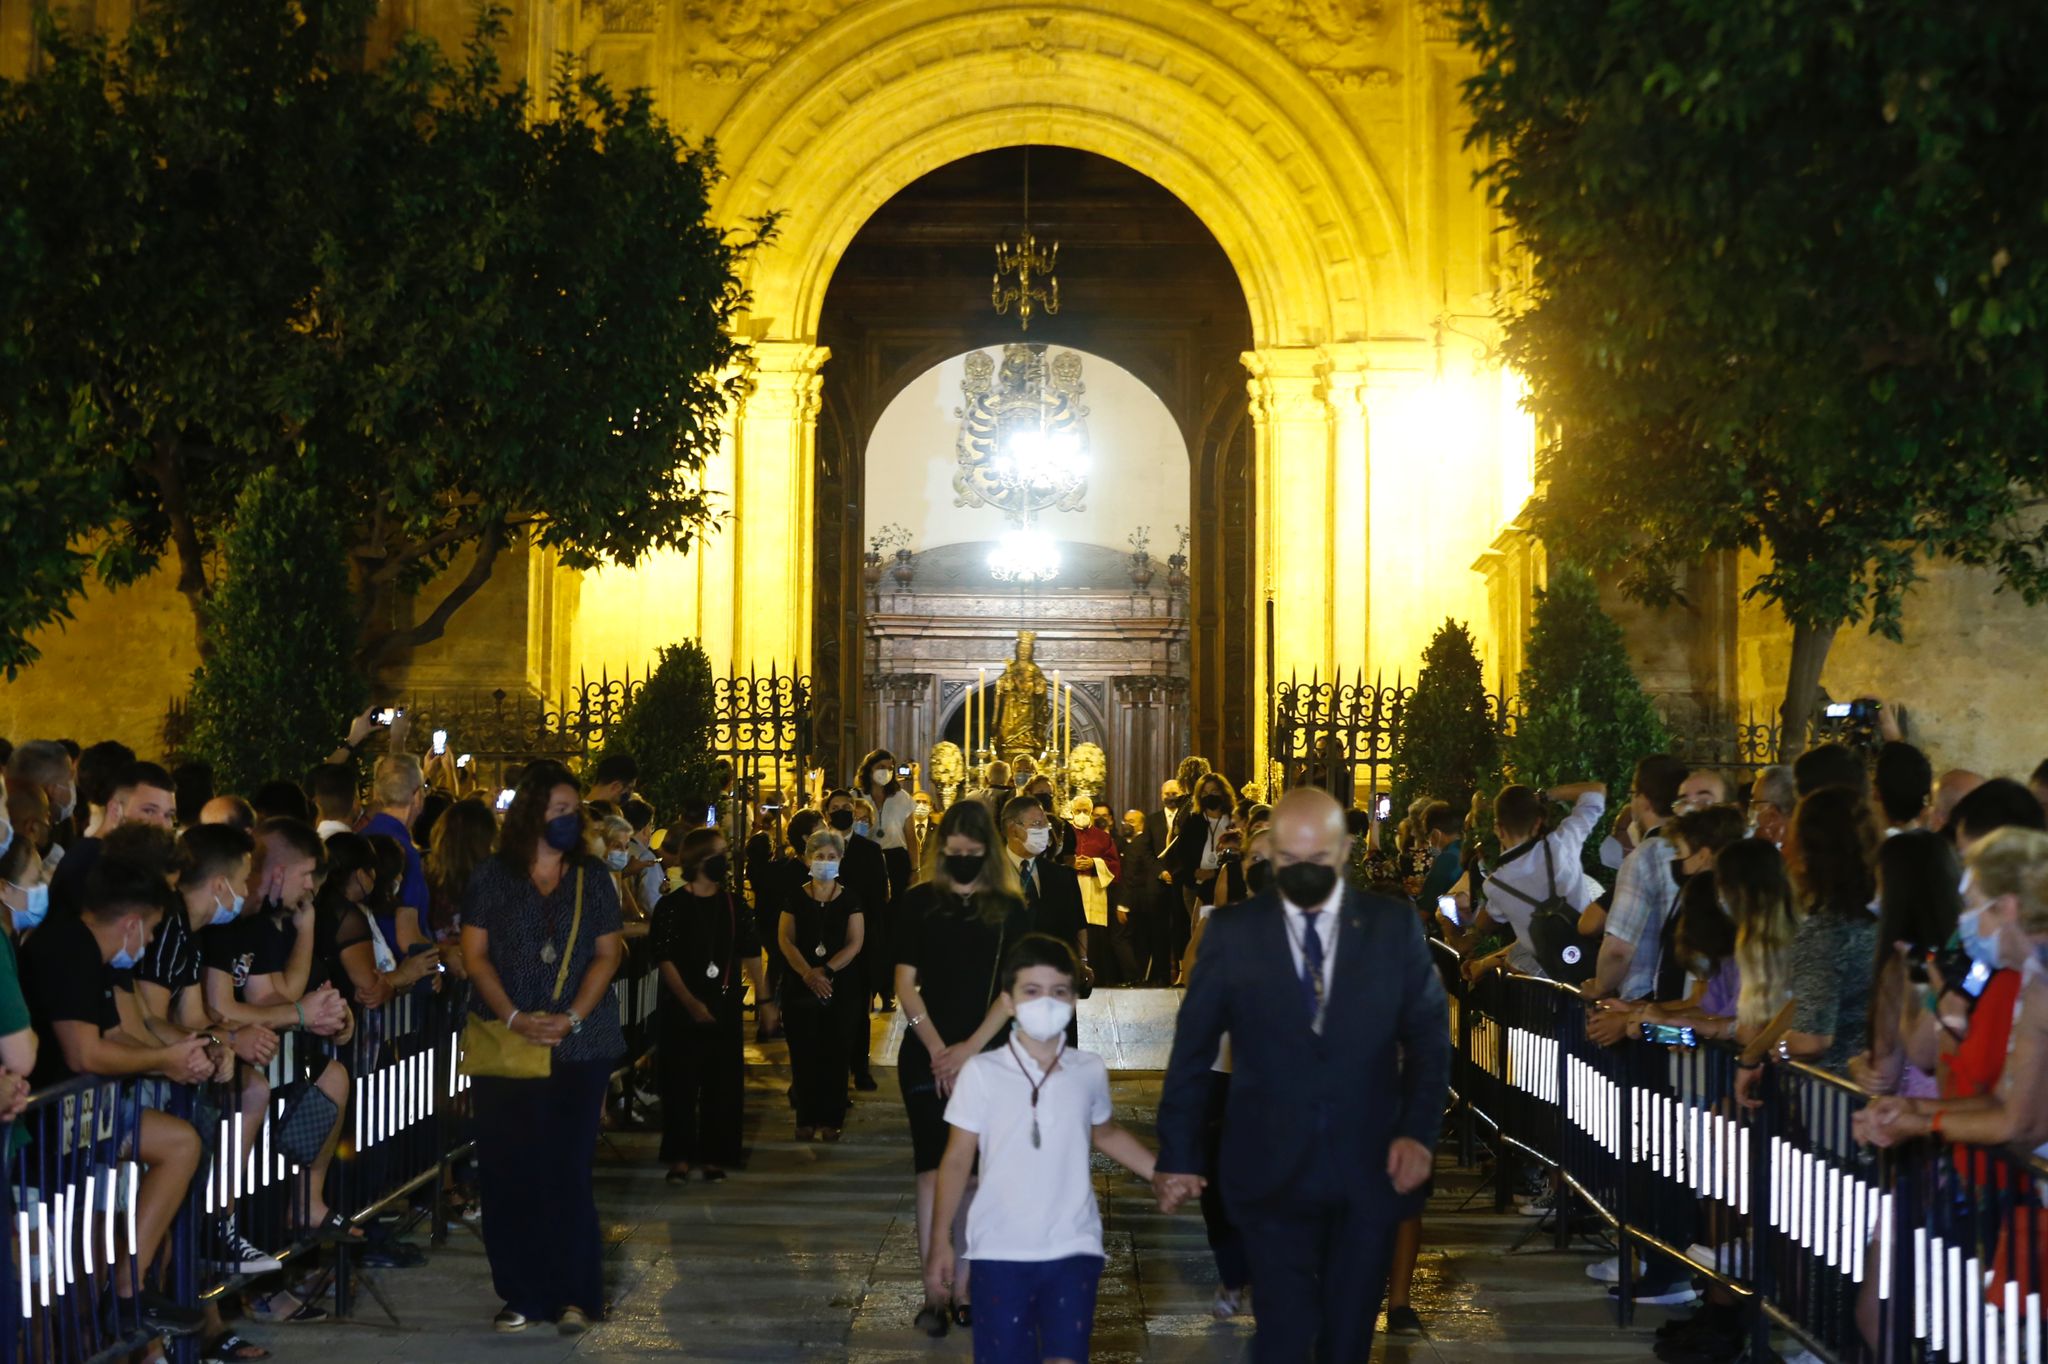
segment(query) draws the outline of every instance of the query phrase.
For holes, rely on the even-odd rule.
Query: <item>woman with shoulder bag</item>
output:
[[[657,1016],[663,1133],[659,1159],[668,1165],[667,1182],[682,1185],[697,1168],[708,1183],[721,1180],[743,1160],[744,984],[752,983],[764,1026],[772,1023],[754,918],[727,887],[729,844],[722,829],[698,825],[671,829],[666,842],[684,882],[657,902],[649,942],[662,983]]]
[[[864,941],[864,908],[860,897],[838,877],[846,848],[843,836],[828,827],[812,833],[805,848],[810,878],[790,894],[779,915],[777,947],[789,968],[783,979],[784,1009],[793,1074],[797,1141],[839,1141],[847,1107],[853,1018],[866,1025],[866,996],[856,972],[843,987],[835,978],[858,958]]]
[[[578,782],[561,763],[539,762],[522,776],[500,832],[497,854],[473,872],[462,907],[462,949],[472,984],[472,1015],[464,1035],[464,1072],[472,1076],[483,1212],[482,1233],[496,1289],[506,1305],[493,1322],[500,1332],[519,1332],[535,1321],[555,1320],[562,1335],[578,1335],[603,1313],[602,1244],[592,1185],[594,1151],[609,1076],[625,1049],[611,983],[623,955],[620,906],[607,867],[587,852],[588,831]]]

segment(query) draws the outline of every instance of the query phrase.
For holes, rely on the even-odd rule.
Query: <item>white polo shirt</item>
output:
[[[1102,1226],[1091,1170],[1093,1127],[1110,1121],[1112,1111],[1106,1063],[1097,1053],[1067,1048],[1048,1077],[1017,1040],[971,1058],[960,1073],[945,1114],[948,1123],[979,1136],[980,1180],[967,1220],[967,1260],[1042,1262],[1103,1254]],[[1037,1106],[1040,1146],[1032,1146],[1032,1085],[1041,1081]]]

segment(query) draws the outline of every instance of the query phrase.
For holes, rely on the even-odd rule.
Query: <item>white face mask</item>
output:
[[[817,860],[810,863],[810,871],[813,880],[820,883],[830,883],[838,878],[840,863],[833,860]]]
[[[1015,1007],[1017,1025],[1032,1039],[1042,1042],[1049,1042],[1063,1035],[1074,1014],[1074,1007],[1070,1002],[1050,996],[1042,996],[1018,1003]]]
[[[872,783],[878,786],[886,786],[893,778],[893,772],[889,767],[879,766],[871,770]]]
[[[1027,830],[1025,836],[1025,848],[1027,855],[1035,857],[1046,851],[1050,842],[1050,829],[1046,827],[1036,827]]]

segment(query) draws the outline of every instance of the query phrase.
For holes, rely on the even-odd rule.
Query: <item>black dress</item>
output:
[[[1031,931],[1031,917],[1021,901],[1013,901],[1006,918],[999,925],[984,921],[965,898],[941,891],[929,882],[911,888],[898,903],[902,964],[913,967],[929,1020],[947,1046],[968,1038],[979,1027],[1000,990],[1000,963],[1011,945]],[[945,1099],[938,1094],[929,1052],[913,1032],[904,1036],[899,1057],[899,1079],[913,1139],[914,1167],[920,1173],[937,1169],[946,1146]],[[1008,1033],[1002,1029],[988,1045],[999,1045]]]
[[[665,895],[655,908],[649,938],[657,971],[673,965],[685,988],[713,1014],[712,1022],[700,1024],[692,1018],[663,975],[658,1009],[663,1131],[660,1158],[664,1163],[737,1167],[743,1157],[744,1027],[744,963],[762,951],[752,917],[735,896],[723,890],[700,897],[684,886]]]
[[[844,1126],[851,1055],[849,1016],[866,1017],[866,999],[857,969],[840,973],[830,1000],[820,1000],[787,960],[781,1000],[790,1053],[797,1126],[805,1128],[840,1128]],[[790,922],[791,941],[808,966],[822,966],[845,947],[852,916],[863,913],[863,899],[850,887],[839,883],[835,899],[822,904],[800,887],[784,900],[781,916]]]

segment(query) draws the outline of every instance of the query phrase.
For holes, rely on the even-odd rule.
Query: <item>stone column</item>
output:
[[[750,665],[764,672],[771,666],[807,674],[810,663],[813,563],[813,480],[816,422],[820,396],[820,369],[829,352],[803,341],[756,341],[750,349],[754,364],[737,414],[732,502],[734,518],[719,534],[732,539],[733,665],[742,670]]]
[[[1247,352],[1241,357],[1249,373],[1250,409],[1254,424],[1255,551],[1257,599],[1249,605],[1254,609],[1254,769],[1263,774],[1270,739],[1271,687],[1297,671],[1326,670],[1332,653],[1330,598],[1331,518],[1330,418],[1320,392],[1321,351],[1311,347],[1284,347]]]

